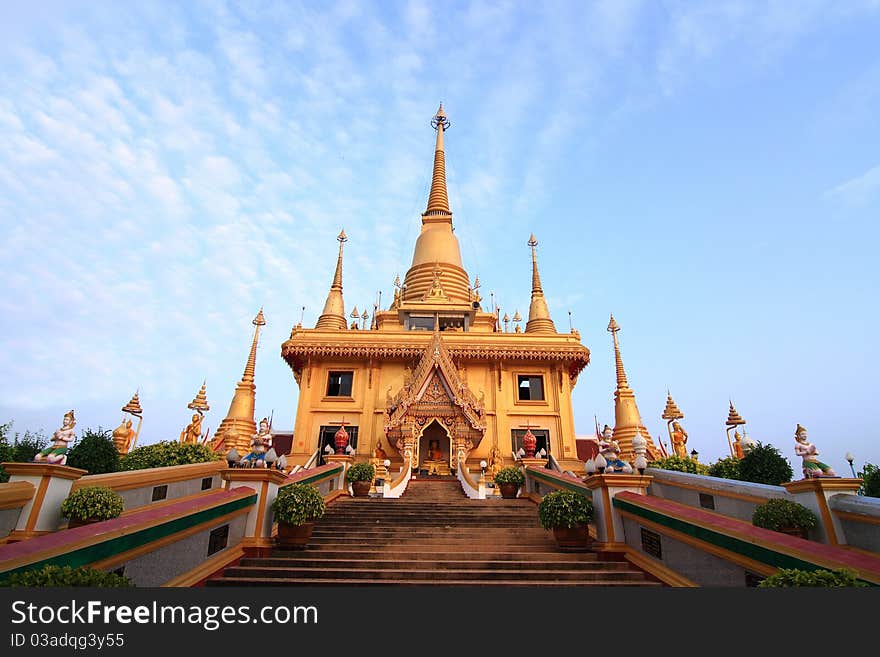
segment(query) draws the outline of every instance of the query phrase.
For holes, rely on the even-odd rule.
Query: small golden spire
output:
[[[646,449],[649,460],[659,456],[659,451],[653,443],[650,434],[644,426],[637,405],[634,392],[629,386],[623,364],[617,334],[620,328],[612,314],[607,329],[612,334],[615,356],[617,379],[617,387],[614,394],[615,400],[615,424],[613,432],[613,439],[619,443],[624,459],[634,458],[633,440],[638,433],[647,441]]]
[[[531,247],[532,265],[532,289],[528,323],[527,321],[525,333],[556,333],[555,325],[552,321],[543,291],[539,275],[536,254],[536,247],[538,243],[533,233],[527,243]]]
[[[517,309],[512,319],[512,321],[516,323],[522,321],[522,318]]]
[[[356,306],[355,306],[349,316],[354,319],[358,319],[360,318],[360,314]]]
[[[195,410],[201,414],[210,410],[206,397],[206,381],[204,381],[199,391],[193,401],[186,407],[192,410]]]
[[[255,325],[255,330],[250,353],[241,382],[253,382],[255,375],[255,365],[257,346],[259,335],[260,327],[266,324],[263,313],[262,306],[252,323]]]
[[[239,452],[244,453],[248,448],[250,439],[256,431],[256,424],[254,420],[255,398],[255,363],[260,329],[266,322],[261,308],[257,315],[252,322],[255,327],[252,343],[247,363],[242,378],[236,386],[227,414],[215,432],[215,436],[226,436],[224,445],[229,448],[235,447]]]
[[[337,263],[332,284],[325,303],[324,309],[316,324],[315,329],[338,330],[345,330],[347,326],[345,318],[342,285],[343,246],[348,239],[343,229],[337,237],[339,247]]]
[[[143,411],[139,402],[139,391],[136,392],[129,402],[124,406],[123,406],[121,410],[132,415],[138,416],[142,415]]]
[[[667,390],[667,397],[666,406],[661,417],[666,420],[674,420],[683,419],[684,415],[677,406],[673,399],[671,398],[671,394]]]
[[[629,388],[620,352],[617,334],[620,328],[612,314],[607,329],[607,331],[612,333],[613,339],[616,366],[617,382],[618,389],[625,388]]]

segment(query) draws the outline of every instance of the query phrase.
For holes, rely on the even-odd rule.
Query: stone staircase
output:
[[[579,586],[660,586],[625,561],[601,561],[594,552],[560,553],[551,534],[538,525],[536,505],[529,500],[468,500],[455,477],[430,477],[411,480],[404,495],[398,499],[366,498],[344,498],[329,505],[323,518],[317,522],[307,549],[294,551],[275,550],[269,557],[242,559],[239,565],[226,568],[222,576],[206,581],[209,586],[429,585],[530,586],[574,587]]]

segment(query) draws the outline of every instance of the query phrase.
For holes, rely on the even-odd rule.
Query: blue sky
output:
[[[528,233],[537,234],[542,279],[558,329],[568,329],[568,311],[593,355],[573,394],[578,434],[592,433],[594,418],[612,424],[614,373],[608,315],[619,321],[623,358],[646,425],[655,438],[666,430],[660,417],[668,388],[683,411],[692,446],[708,461],[727,453],[724,429],[729,397],[746,420],[751,437],[778,446],[795,466],[793,428],[801,422],[829,464],[846,474],[846,450],[860,462],[880,463],[873,375],[880,367],[876,342],[880,170],[880,2],[804,2],[555,2],[541,8],[525,3],[342,2],[144,3],[44,2],[4,6],[0,30],[0,233],[3,249],[0,306],[0,421],[15,419],[15,429],[56,429],[65,410],[76,409],[80,427],[117,426],[121,407],[138,387],[145,413],[142,443],[176,437],[191,415],[186,406],[206,378],[211,429],[223,418],[247,357],[254,315],[262,305],[267,319],[257,363],[257,414],[275,413],[275,427],[292,427],[298,390],[279,349],[304,307],[306,326],[318,317],[332,277],[339,228],[348,232],[344,276],[346,308],[390,301],[394,276],[406,272],[428,194],[434,134],[428,122],[441,99],[453,125],[446,138],[449,195],[465,266],[505,311],[527,313],[530,285]]]

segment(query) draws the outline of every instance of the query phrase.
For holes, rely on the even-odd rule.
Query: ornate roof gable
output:
[[[446,394],[454,405],[458,407],[473,429],[485,430],[485,423],[483,419],[483,409],[476,397],[462,380],[455,364],[441,337],[439,330],[435,329],[432,341],[425,350],[410,379],[404,383],[404,387],[391,402],[387,410],[389,417],[386,428],[394,428],[401,423],[410,407],[421,400],[429,389],[432,380],[436,374]]]

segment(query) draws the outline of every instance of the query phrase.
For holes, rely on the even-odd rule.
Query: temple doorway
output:
[[[451,474],[450,466],[451,440],[447,431],[437,420],[433,420],[423,431],[419,440],[419,468],[420,474],[431,475],[447,475]]]

